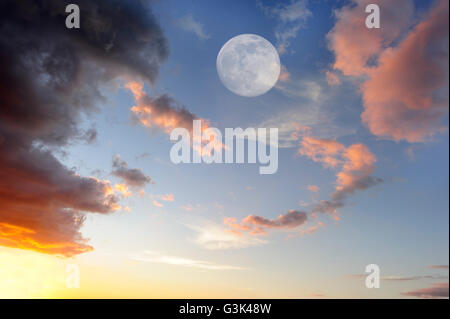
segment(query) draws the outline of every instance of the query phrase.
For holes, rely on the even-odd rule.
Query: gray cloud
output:
[[[122,179],[128,186],[133,187],[142,187],[151,182],[151,178],[143,173],[141,169],[131,168],[128,167],[128,164],[117,155],[117,156],[113,158],[113,169],[112,174]]]
[[[52,153],[72,142],[84,139],[90,142],[95,141],[95,129],[82,131],[78,123],[97,110],[99,103],[105,100],[101,93],[101,87],[117,77],[137,77],[150,83],[156,80],[160,63],[166,59],[168,54],[168,43],[145,1],[105,1],[81,0],[77,1],[81,11],[81,29],[69,29],[65,28],[65,7],[71,1],[61,0],[3,0],[0,4],[0,97],[0,216],[0,245],[36,250],[47,253],[69,256],[92,250],[80,233],[86,212],[109,213],[118,208],[118,198],[110,194],[108,183],[91,178],[82,177],[62,164]]]

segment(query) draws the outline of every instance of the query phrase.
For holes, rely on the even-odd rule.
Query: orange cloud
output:
[[[152,202],[154,206],[159,207],[159,208],[163,207],[163,204],[159,203],[157,200],[153,200]]]
[[[340,159],[339,161],[338,156],[345,148],[345,146],[333,140],[323,139],[307,136],[302,139],[300,150],[297,152],[301,155],[306,156],[310,158],[314,161],[323,163],[325,167],[329,167],[334,168],[340,164]]]
[[[320,186],[314,185],[308,185],[307,187],[309,191],[316,193],[318,192],[320,188],[318,187]]]
[[[172,194],[168,194],[164,195],[160,195],[159,198],[163,201],[173,202],[174,200],[174,195]]]
[[[120,208],[118,197],[113,194],[111,186],[108,181],[102,181],[92,177],[82,177],[62,165],[52,154],[38,150],[23,153],[19,150],[4,152],[9,146],[4,143],[0,148],[1,155],[0,163],[0,245],[68,257],[89,251],[93,249],[82,235],[80,230],[84,222],[86,213],[90,212],[108,214]]]
[[[360,76],[365,80],[361,86],[364,108],[361,119],[373,134],[379,137],[397,141],[424,142],[436,133],[445,129],[441,122],[444,115],[448,113],[448,54],[449,4],[447,0],[439,0],[422,21],[411,30],[409,28],[413,22],[413,1],[407,0],[377,2],[381,9],[382,25],[381,29],[368,29],[363,27],[366,15],[364,8],[371,1],[357,0],[354,6],[345,6],[336,13],[337,21],[334,27],[327,36],[330,48],[335,53],[335,62],[333,68],[349,76]]]
[[[201,120],[201,133],[205,133],[210,127],[210,121],[200,118],[195,115],[182,106],[177,105],[176,101],[169,96],[165,94],[155,98],[151,97],[144,92],[142,83],[131,81],[124,86],[132,92],[137,104],[130,109],[138,121],[145,126],[151,128],[155,127],[161,129],[168,134],[175,128],[185,128],[193,135],[193,120]],[[203,145],[210,143],[213,139],[212,132],[208,131],[211,141],[202,140],[202,145],[193,147],[194,150],[200,154],[204,151]],[[220,141],[214,140],[213,146],[210,151],[210,156],[215,149],[225,149],[225,145]]]
[[[127,185],[123,184],[115,184],[114,189],[122,195],[122,196],[127,197],[131,196],[131,193],[128,188]]]
[[[184,128],[191,132],[192,130],[193,120],[202,120],[202,129],[204,130],[209,127],[209,121],[199,118],[184,108],[177,105],[175,101],[168,95],[164,95],[154,98],[150,97],[144,92],[142,83],[133,81],[130,81],[124,86],[131,91],[137,104],[131,108],[131,110],[140,123],[148,127],[158,127],[168,134],[175,128]]]

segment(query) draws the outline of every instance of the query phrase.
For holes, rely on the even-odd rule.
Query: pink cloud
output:
[[[414,290],[402,293],[402,295],[415,297],[427,299],[432,298],[430,299],[437,298],[449,298],[449,286],[448,282],[444,282],[446,283],[437,283],[435,284],[431,287]]]
[[[339,77],[336,73],[337,72],[326,71],[325,76],[326,74],[326,79],[329,86],[336,86],[341,84],[341,81]]]
[[[321,139],[309,136],[305,136],[302,141],[298,153],[311,159],[316,162],[322,163],[326,168],[339,169],[336,175],[336,188],[329,201],[323,200],[314,208],[313,212],[328,213],[332,215],[336,220],[339,220],[337,209],[344,205],[342,200],[356,191],[365,189],[380,182],[381,180],[372,176],[375,168],[376,158],[366,145],[360,143],[351,145],[347,147],[335,140]]]
[[[330,49],[335,53],[335,62],[333,68],[348,76],[357,76],[364,80],[360,88],[365,109],[361,116],[363,122],[373,134],[381,138],[398,141],[403,140],[410,142],[422,142],[445,129],[441,123],[442,117],[448,113],[448,47],[449,9],[447,0],[439,0],[426,16],[414,28],[410,28],[413,23],[413,1],[407,0],[377,2],[381,9],[382,25],[381,29],[368,29],[363,27],[366,14],[364,8],[370,1],[354,1],[356,6],[345,6],[336,13],[337,21],[334,27],[327,36]]]

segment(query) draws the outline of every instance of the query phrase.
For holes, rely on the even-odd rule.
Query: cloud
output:
[[[326,71],[325,76],[326,74],[326,79],[329,86],[336,86],[341,84],[341,81],[339,77],[336,73],[337,72]]]
[[[201,132],[204,132],[210,128],[210,124],[209,120],[200,118],[195,115],[182,106],[177,104],[175,100],[168,95],[164,94],[154,98],[146,94],[143,89],[143,82],[129,81],[125,85],[132,93],[137,104],[131,108],[131,110],[137,121],[149,128],[156,128],[162,130],[168,135],[174,128],[183,128],[189,131],[193,137],[193,121],[197,120],[201,121]],[[209,141],[202,140],[199,146],[193,145],[193,150],[202,155],[204,147]],[[225,149],[225,145],[220,141],[214,140],[214,149],[221,148]],[[193,140],[191,140],[191,145],[193,144]]]
[[[361,189],[365,189],[381,181],[371,176],[375,168],[374,164],[377,160],[374,154],[370,152],[367,146],[361,143],[351,145],[347,147],[337,141],[322,139],[307,136],[302,139],[298,154],[309,157],[314,161],[322,163],[327,168],[334,168],[341,167],[340,171],[337,173],[336,188],[333,198],[337,199],[341,199],[348,194],[352,194],[356,190]]]
[[[447,269],[448,271],[449,267],[448,265],[431,265],[429,266],[428,267],[428,268],[433,269]]]
[[[177,21],[179,26],[184,30],[188,32],[190,32],[194,34],[199,38],[203,40],[208,39],[211,37],[205,32],[203,24],[200,23],[194,19],[192,15],[188,15],[186,16],[181,18]]]
[[[315,232],[321,228],[325,227],[325,225],[324,223],[319,221],[320,222],[316,222],[318,223],[309,227],[305,230],[300,230],[300,234],[303,235],[307,234],[309,235]]]
[[[238,249],[262,245],[268,242],[261,239],[244,233],[239,236],[220,225],[212,222],[204,222],[197,225],[188,225],[189,228],[196,232],[196,235],[193,241],[200,246],[209,250],[215,250]]]
[[[299,155],[306,156],[313,160],[313,161],[322,163],[326,167],[334,168],[338,166],[341,162],[340,156],[345,149],[344,145],[333,140],[323,139],[306,136],[302,139],[301,146],[298,151]]]
[[[296,37],[298,32],[305,24],[307,19],[312,16],[311,11],[307,8],[308,0],[292,0],[287,4],[280,3],[273,7],[264,5],[260,0],[257,4],[265,14],[269,17],[277,20],[278,24],[275,30],[275,35],[277,39],[277,48],[279,53],[282,54],[286,53],[288,48],[290,45],[290,41]]]
[[[425,275],[424,275],[422,276],[411,276],[407,277],[399,276],[386,276],[381,278],[382,280],[391,281],[412,281],[426,279],[434,280],[439,279],[448,279],[448,277],[446,276]]]
[[[318,187],[320,186],[314,185],[308,185],[307,187],[309,191],[316,193],[318,192],[320,188]]]
[[[252,235],[265,235],[268,229],[275,229],[288,230],[299,226],[304,224],[307,220],[307,213],[293,210],[289,210],[285,215],[281,214],[275,219],[269,219],[259,216],[249,215],[243,219],[239,224],[235,218],[224,218],[224,224],[228,226],[231,232],[239,236],[242,235],[242,232],[246,232]]]
[[[449,296],[449,286],[448,282],[443,282],[445,283],[437,283],[435,284],[431,287],[414,290],[402,293],[402,295],[406,296],[410,296],[427,299],[432,298],[448,298]]]
[[[159,198],[163,201],[174,202],[174,195],[172,194],[167,194],[165,195],[159,195]]]
[[[101,93],[101,87],[122,76],[135,76],[150,83],[156,80],[160,63],[168,56],[167,42],[150,10],[138,1],[110,1],[100,4],[90,0],[81,0],[77,2],[81,9],[83,27],[75,31],[64,28],[66,1],[53,0],[39,1],[26,0],[22,1],[3,0],[0,5],[0,66],[2,70],[0,77],[0,93],[2,100],[0,107],[0,215],[0,245],[31,250],[64,256],[73,256],[93,249],[80,232],[87,212],[107,214],[119,208],[119,197],[111,193],[111,187],[108,182],[89,177],[84,177],[63,165],[52,153],[71,143],[82,140],[93,141],[95,130],[82,131],[80,122],[98,109],[98,104],[105,99]]]
[[[284,65],[281,65],[281,69],[280,73],[279,78],[278,80],[282,82],[289,82],[291,78],[291,74],[290,73]]]
[[[195,260],[187,258],[162,254],[158,252],[152,251],[144,251],[143,253],[137,254],[131,257],[134,260],[143,262],[156,263],[166,264],[176,266],[195,268],[206,270],[245,270],[246,268],[235,266],[219,264],[207,261]]]
[[[409,281],[428,280],[437,280],[448,279],[448,276],[432,275],[427,275],[407,276],[400,276],[390,275],[388,276],[383,276],[379,279],[386,281],[400,282],[405,281]],[[349,277],[360,278],[366,278],[368,274],[352,274],[354,275],[349,275]]]
[[[125,182],[127,186],[137,188],[141,188],[152,181],[150,177],[144,174],[141,169],[129,168],[127,163],[117,154],[113,159],[113,165],[112,163],[113,169],[111,174],[121,179]]]
[[[287,102],[278,106],[280,107],[268,114],[263,119],[256,123],[252,124],[253,127],[277,127],[279,135],[279,148],[288,148],[297,147],[299,143],[298,127],[307,127],[317,136],[324,138],[330,138],[353,134],[356,130],[349,125],[344,126],[335,124],[340,116],[331,106],[336,104],[337,99],[341,103],[353,103],[350,99],[354,99],[347,93],[343,93],[342,90],[330,89],[323,79],[297,79],[292,74],[288,82],[277,81],[275,88],[283,94]]]
[[[381,7],[382,25],[381,29],[369,29],[362,27],[365,17],[364,6],[371,1],[355,1],[356,6],[345,6],[336,12],[337,21],[334,27],[327,36],[330,49],[335,53],[335,62],[333,68],[341,71],[344,75],[361,77],[363,81],[360,88],[365,109],[361,116],[363,122],[375,136],[396,141],[404,140],[411,142],[423,142],[445,129],[441,119],[448,113],[448,44],[449,15],[448,0],[438,0],[427,15],[416,25],[412,29],[414,8],[413,1],[405,0],[393,2],[385,0],[377,4]]]
[[[132,194],[129,190],[127,185],[125,184],[115,184],[114,186],[114,190],[120,193],[122,196],[127,197],[131,196]]]
[[[166,94],[153,98],[147,95],[144,91],[142,82],[129,81],[126,86],[132,93],[138,105],[133,106],[131,110],[141,124],[150,128],[155,127],[161,129],[168,134],[175,128],[184,128],[192,133],[193,125],[193,120],[202,120],[202,131],[209,127],[209,121],[200,118],[193,114],[185,108],[177,104],[175,100]]]
[[[351,145],[348,147],[334,140],[322,139],[309,136],[304,136],[301,142],[301,146],[298,151],[300,155],[305,156],[316,162],[322,163],[325,168],[339,169],[336,175],[336,186],[335,190],[331,195],[331,200],[322,200],[313,210],[313,212],[325,213],[329,213],[338,219],[337,209],[344,206],[343,200],[348,196],[353,194],[357,190],[363,190],[368,188],[381,182],[382,180],[372,176],[375,168],[374,164],[377,160],[375,156],[366,145],[360,143]]]
[[[153,200],[152,202],[154,206],[159,207],[159,208],[163,207],[163,204],[159,203],[157,200]]]

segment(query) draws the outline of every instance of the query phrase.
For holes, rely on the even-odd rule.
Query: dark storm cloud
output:
[[[152,83],[156,80],[160,63],[164,61],[168,54],[167,42],[150,10],[143,1],[97,1],[77,0],[81,13],[81,29],[69,29],[65,28],[65,7],[71,1],[55,0],[2,0],[0,6],[0,122],[0,245],[37,250],[42,252],[69,256],[93,249],[86,242],[79,230],[83,223],[85,212],[108,213],[120,207],[107,182],[80,176],[60,163],[50,151],[63,147],[69,142],[84,139],[92,143],[97,135],[94,129],[82,131],[78,124],[97,109],[97,105],[105,99],[100,92],[102,86],[119,77],[135,78]]]

